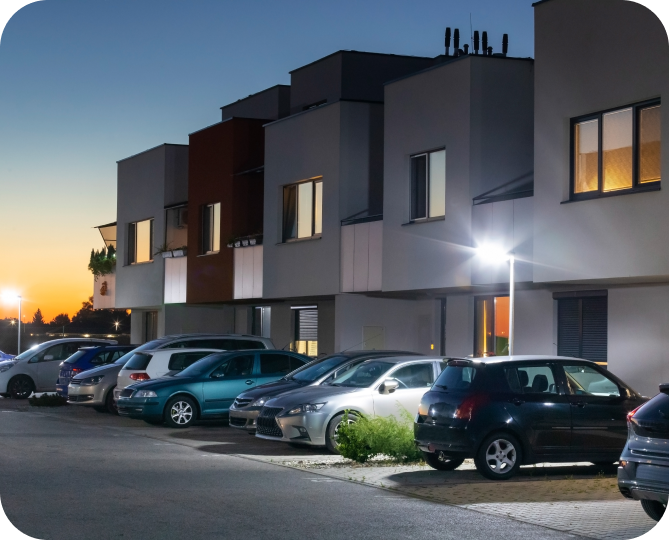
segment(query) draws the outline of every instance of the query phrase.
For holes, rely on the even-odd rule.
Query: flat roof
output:
[[[153,151],[164,146],[188,146],[188,144],[170,143],[163,143],[156,146],[140,152],[138,153],[122,159],[118,160],[117,163],[136,157],[145,153]]]
[[[288,72],[291,74],[311,66],[339,54],[353,54],[372,55],[388,57],[412,58],[421,59],[431,59],[434,57],[428,57],[409,55],[402,55],[387,53],[378,53],[361,51],[351,50],[340,50],[300,67]]]
[[[278,84],[273,86],[255,93],[251,94],[244,98],[241,98],[236,101],[220,107],[220,109],[226,108],[252,98],[269,91],[281,87],[286,88],[290,88],[290,85]]]

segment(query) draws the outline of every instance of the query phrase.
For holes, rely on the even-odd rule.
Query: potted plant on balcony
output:
[[[161,255],[162,255],[162,258],[170,258],[173,256],[172,251],[167,243],[165,243],[162,245],[157,247],[154,256]]]
[[[107,248],[103,248],[99,251],[92,249],[89,262],[88,268],[96,278],[113,273],[116,265],[116,256],[114,247],[111,245]]]
[[[187,246],[182,246],[171,251],[174,258],[180,257],[183,257],[187,255]]]

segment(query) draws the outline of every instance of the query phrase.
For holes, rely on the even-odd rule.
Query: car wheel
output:
[[[11,397],[15,399],[26,399],[34,392],[35,386],[31,378],[26,376],[18,376],[9,381],[8,388]]]
[[[646,500],[641,500],[641,505],[643,509],[649,517],[656,521],[660,520],[664,514],[666,509],[666,505],[658,501]]]
[[[94,406],[93,409],[94,410],[99,413],[107,413],[108,411],[106,407],[102,406]]]
[[[105,401],[105,410],[110,413],[114,415],[118,415],[118,409],[114,400],[114,396],[113,391],[115,387],[112,387],[108,392]]]
[[[431,467],[437,470],[444,471],[450,471],[454,470],[464,462],[464,459],[448,459],[441,450],[434,453],[428,452],[423,452],[423,456],[426,463]]]
[[[522,460],[520,445],[516,438],[511,435],[504,433],[500,433],[492,435],[485,439],[479,449],[475,458],[475,465],[480,474],[489,479],[496,480],[505,480],[514,476],[519,470]]]
[[[177,396],[169,401],[166,407],[164,417],[166,422],[170,427],[181,428],[190,427],[195,422],[197,414],[196,413],[197,409],[195,404],[191,398]]]
[[[342,413],[333,418],[328,425],[326,432],[326,446],[329,451],[336,454],[339,454],[337,439],[338,439],[339,427],[343,420],[345,415]],[[347,418],[348,423],[352,423],[356,421],[356,417],[348,413]]]

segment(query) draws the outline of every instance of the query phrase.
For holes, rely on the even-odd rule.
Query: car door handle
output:
[[[581,408],[584,408],[586,405],[586,403],[582,401],[577,401],[579,402],[572,402],[571,405],[573,406],[577,406]]]
[[[249,385],[253,384],[253,380],[248,380],[247,379],[246,384]]]
[[[509,401],[509,402],[517,406],[519,406],[526,402],[518,398],[514,398],[510,400]]]

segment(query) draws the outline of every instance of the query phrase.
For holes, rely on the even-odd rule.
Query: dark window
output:
[[[245,376],[249,376],[252,374],[254,361],[254,355],[245,355],[232,358],[228,364],[228,367],[226,371],[226,377]]]
[[[449,363],[440,374],[435,383],[436,386],[443,390],[449,390],[453,391],[458,390],[469,390],[477,375],[477,370],[474,366],[463,363]]]
[[[297,237],[297,187],[294,185],[284,187],[283,196],[283,242]]]
[[[72,364],[76,364],[79,360],[80,359],[90,351],[82,350],[80,350],[75,353],[65,360],[65,363]]]
[[[266,347],[262,342],[253,340],[247,340],[242,339],[238,340],[235,340],[236,350],[241,350],[250,349],[254,350],[259,349],[265,349]]]
[[[659,101],[638,104],[581,117],[572,120],[572,152],[571,199],[587,199],[612,194],[658,188],[661,178],[661,106]]]
[[[411,157],[411,220],[416,220],[444,216],[445,212],[446,164],[446,150],[435,151]]]
[[[291,356],[290,359],[290,368],[291,372],[300,368],[306,365],[306,364],[310,361],[305,359],[305,360]]]
[[[110,363],[112,358],[117,359],[119,351],[101,351],[94,356],[90,361],[91,365],[104,365]]]
[[[298,238],[306,238],[322,234],[323,180],[311,180],[306,182],[302,182],[284,187],[283,196],[283,242]]]
[[[597,296],[595,297],[573,298],[558,298],[558,355],[563,356],[583,358],[605,364],[607,360],[607,296]]]
[[[549,365],[544,364],[542,365],[510,367],[505,367],[504,370],[506,379],[512,391],[528,394],[557,394],[558,392],[553,372]]]
[[[290,355],[280,354],[260,354],[260,373],[264,375],[271,374],[289,373],[291,370],[291,361],[292,357]]]
[[[76,343],[63,343],[55,345],[36,355],[31,360],[31,362],[40,362],[63,361],[67,359],[78,351],[79,348],[86,345],[90,345],[90,343]]]
[[[144,353],[135,353],[127,363],[125,364],[124,369],[135,370],[145,370],[149,364],[152,357],[152,355]]]
[[[154,340],[157,338],[157,321],[158,315],[157,311],[148,311],[144,313],[144,341],[146,342]]]
[[[216,253],[220,251],[220,231],[221,227],[220,220],[220,203],[204,205],[202,213],[203,218],[202,225],[202,254],[212,253]]]
[[[413,388],[426,388],[432,386],[434,379],[434,369],[432,363],[425,363],[421,364],[414,364],[403,367],[391,374],[390,377],[396,380],[400,383],[398,390]]]
[[[176,370],[180,371],[191,365],[202,358],[212,353],[209,352],[189,352],[185,353],[173,353],[170,358],[168,365],[169,371]]]

